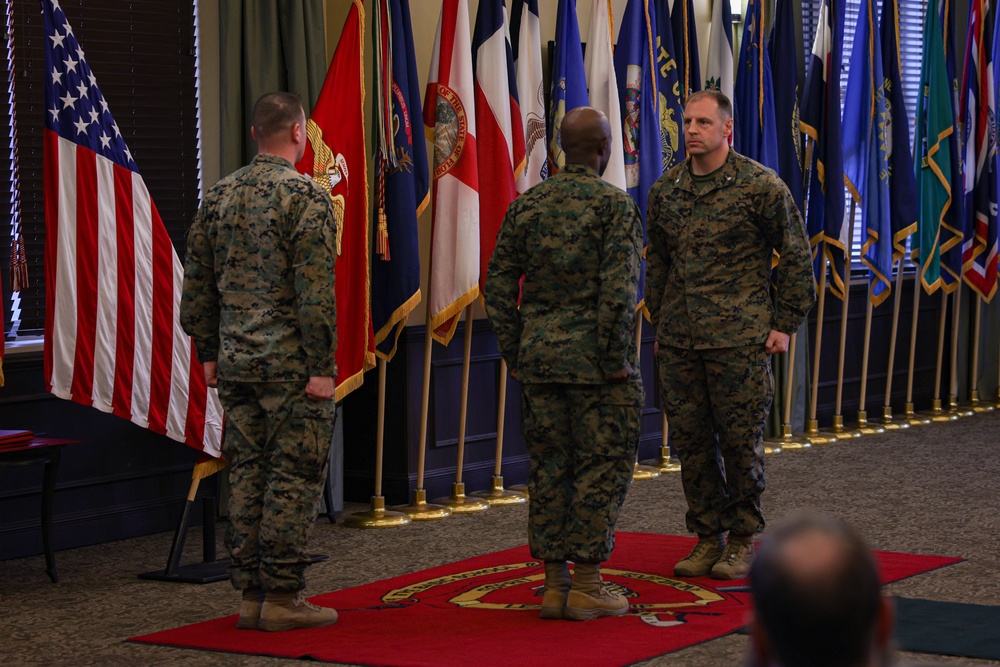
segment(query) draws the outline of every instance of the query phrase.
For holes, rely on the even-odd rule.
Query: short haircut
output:
[[[732,103],[728,97],[723,93],[716,90],[703,90],[692,93],[688,98],[686,104],[704,98],[712,99],[717,103],[720,116],[725,120],[733,118],[733,108]]]
[[[274,92],[265,94],[258,99],[254,106],[252,118],[253,127],[258,141],[265,141],[290,127],[301,119],[304,112],[298,95],[286,92]]]
[[[771,650],[783,667],[845,667],[865,664],[871,648],[880,607],[880,583],[875,562],[862,538],[842,521],[824,515],[802,514],[766,534],[758,550],[749,575],[756,614],[766,633]],[[828,537],[841,552],[829,572],[806,579],[792,568],[782,555],[783,547],[810,534]]]

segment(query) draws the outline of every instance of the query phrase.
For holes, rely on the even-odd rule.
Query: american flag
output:
[[[223,412],[215,390],[208,390],[190,338],[183,332],[177,318],[184,270],[156,208],[58,0],[42,0],[45,34],[45,87],[44,174],[46,234],[45,265],[46,299],[45,342],[45,378],[50,391],[57,396],[114,414],[218,458]]]

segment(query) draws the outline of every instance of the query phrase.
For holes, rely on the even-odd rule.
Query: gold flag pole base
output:
[[[645,465],[635,462],[633,470],[633,480],[647,480],[656,478],[660,476],[660,471],[654,467],[649,465]]]
[[[658,457],[654,459],[648,459],[640,462],[641,465],[655,468],[660,474],[681,472],[681,466],[678,460],[671,458],[670,453],[669,446],[661,445]]]
[[[530,499],[530,495],[528,489],[528,484],[520,484],[518,485],[513,485],[507,488],[511,491],[514,491],[521,494],[526,498]]]
[[[912,426],[925,425],[933,423],[933,420],[929,417],[914,412],[914,404],[908,401],[905,405],[903,419]]]
[[[960,418],[972,416],[976,414],[976,411],[965,405],[959,405],[957,401],[957,396],[954,394],[950,394],[948,400],[948,406],[949,404],[948,412],[956,415]]]
[[[944,411],[942,407],[942,403],[940,399],[933,399],[931,409],[917,414],[927,417],[934,423],[941,423],[958,420],[959,418],[958,414]]]
[[[971,390],[968,403],[967,403],[962,406],[976,413],[984,413],[994,411],[997,407],[989,403],[981,401],[980,399],[978,390]]]
[[[491,505],[509,505],[525,503],[528,499],[525,494],[512,490],[508,490],[504,488],[502,476],[496,475],[492,477],[492,486],[489,490],[476,491],[469,495],[484,499]]]
[[[858,420],[854,430],[864,436],[885,433],[887,429],[883,424],[874,423],[869,423],[866,410],[858,410]]]
[[[472,497],[465,495],[465,484],[462,482],[452,482],[452,492],[451,496],[437,499],[432,502],[449,507],[453,513],[476,513],[489,509],[490,503],[481,498]]]
[[[908,428],[912,425],[907,421],[902,421],[894,420],[891,406],[887,405],[883,407],[883,414],[882,421],[879,423],[888,431],[899,430]]]
[[[829,429],[820,432],[821,436],[833,437],[838,441],[847,441],[856,438],[862,437],[863,434],[858,430],[845,428],[842,415],[833,415],[833,423]],[[811,433],[807,431],[807,436],[816,443]]]
[[[412,522],[409,516],[403,512],[389,511],[385,510],[385,500],[383,496],[371,496],[371,511],[365,512],[352,513],[345,518],[344,525],[351,528],[383,528],[403,526]]]
[[[393,510],[404,513],[415,521],[443,519],[452,516],[452,510],[448,507],[436,504],[429,504],[426,499],[426,489],[414,489],[414,503],[407,505],[393,506]]]
[[[782,424],[782,435],[776,438],[765,440],[765,454],[774,454],[781,453],[784,449],[795,450],[809,448],[813,445],[807,437],[793,435],[790,422]]]
[[[818,422],[814,419],[807,420],[806,430],[802,435],[809,440],[812,445],[824,445],[837,443],[839,439],[835,434],[827,431],[820,431],[818,428]]]
[[[998,385],[995,402],[995,406],[999,409],[1000,409],[1000,385]]]

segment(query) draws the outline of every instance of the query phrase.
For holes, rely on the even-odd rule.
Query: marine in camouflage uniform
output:
[[[700,536],[748,537],[765,529],[760,499],[765,487],[763,434],[775,387],[766,345],[772,332],[791,334],[798,329],[816,300],[809,245],[802,220],[788,189],[775,172],[729,149],[720,168],[701,177],[691,171],[692,158],[666,172],[648,192],[646,301],[656,333],[660,387],[670,429],[671,442],[681,462],[683,485],[688,504],[686,527]],[[770,292],[772,249],[780,254],[774,297]],[[691,142],[699,148],[702,136]],[[690,120],[685,112],[686,134]]]
[[[643,396],[636,358],[634,327],[642,234],[639,213],[628,194],[607,183],[589,166],[568,163],[559,173],[521,195],[507,210],[488,269],[485,303],[502,354],[522,386],[522,432],[530,455],[529,490],[529,544],[532,557],[549,561],[601,562],[608,558],[614,546],[614,527],[631,478],[639,435],[639,412]],[[628,367],[635,369],[624,383],[610,384],[606,375]],[[519,280],[525,276],[519,309]]]
[[[310,561],[306,551],[307,536],[314,521],[325,476],[335,417],[333,400],[307,395],[313,379],[334,378],[336,344],[334,275],[336,235],[333,211],[329,196],[318,184],[297,172],[289,159],[262,151],[250,164],[218,182],[206,195],[188,233],[180,322],[193,338],[201,362],[217,362],[219,394],[227,416],[222,452],[230,467],[231,494],[226,542],[232,561],[229,571],[235,588],[294,592],[304,588],[304,571]]]

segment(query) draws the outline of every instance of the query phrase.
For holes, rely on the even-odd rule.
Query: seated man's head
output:
[[[882,596],[876,565],[864,541],[846,524],[829,516],[801,513],[765,534],[750,572],[750,579],[755,608],[752,626],[752,648],[758,663],[794,667],[865,667],[884,664],[892,636],[893,612],[891,602]]]

